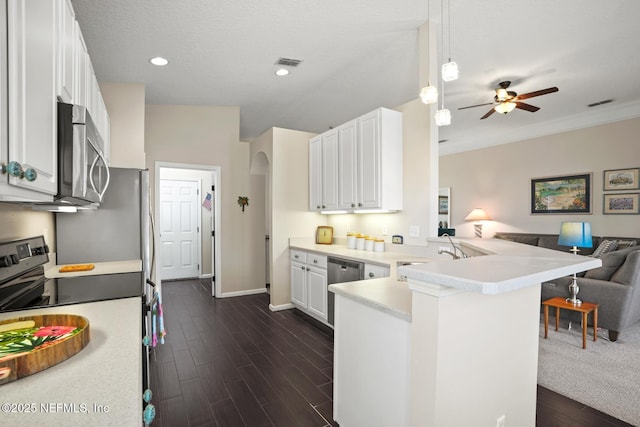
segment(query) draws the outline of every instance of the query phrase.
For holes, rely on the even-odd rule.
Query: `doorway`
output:
[[[159,213],[160,219],[159,223],[160,243],[161,247],[160,254],[160,274],[162,280],[186,279],[199,278],[201,269],[200,262],[201,249],[200,245],[201,237],[199,198],[201,191],[201,180],[186,180],[161,179],[159,197],[160,208]]]
[[[221,276],[220,227],[220,202],[221,172],[219,166],[215,166],[156,162],[155,169],[155,207],[157,214],[159,236],[155,252],[159,254],[159,275],[161,280],[168,280],[195,277],[201,279],[210,279],[212,297],[220,293],[222,280]]]

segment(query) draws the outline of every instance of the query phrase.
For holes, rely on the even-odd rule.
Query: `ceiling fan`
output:
[[[553,87],[519,95],[516,92],[507,90],[511,83],[510,81],[504,81],[499,83],[499,87],[495,89],[494,102],[485,103],[458,108],[460,110],[493,104],[497,102],[497,105],[487,112],[481,119],[486,119],[495,112],[506,114],[517,108],[532,112],[537,112],[540,108],[520,101],[522,100],[551,93],[558,92],[558,87]]]

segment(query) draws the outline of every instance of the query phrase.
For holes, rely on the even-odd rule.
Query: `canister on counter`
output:
[[[356,249],[356,234],[352,232],[348,232],[350,233],[347,233],[347,248],[350,249]]]
[[[384,252],[385,248],[385,243],[383,239],[375,239],[374,242],[374,251],[377,252]]]
[[[368,251],[373,251],[374,249],[374,244],[375,238],[371,236],[367,236],[366,238],[365,236],[365,250]]]
[[[365,236],[362,234],[357,234],[356,237],[356,249],[360,250],[364,250],[365,248]]]

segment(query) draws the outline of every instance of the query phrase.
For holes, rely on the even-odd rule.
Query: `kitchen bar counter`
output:
[[[2,426],[59,426],[63,427],[84,426],[140,426],[142,422],[142,391],[141,298],[128,298],[116,300],[1,313],[0,320],[4,320],[29,315],[63,313],[81,315],[90,321],[90,341],[87,346],[75,355],[61,363],[43,371],[7,384],[0,386],[0,403],[3,409],[0,417]],[[32,412],[18,411],[25,405],[31,405]],[[15,412],[5,410],[7,404],[15,404]]]
[[[142,261],[138,259],[138,260],[115,261],[109,262],[99,262],[93,263],[95,267],[91,270],[62,273],[58,270],[65,265],[57,265],[50,263],[45,266],[45,277],[50,278],[58,278],[84,276],[111,274],[135,272],[138,272],[142,270]]]
[[[408,287],[406,282],[400,282],[394,277],[382,278],[335,284],[329,286],[329,290],[337,294],[374,308],[378,310],[409,322],[411,319],[412,294]]]

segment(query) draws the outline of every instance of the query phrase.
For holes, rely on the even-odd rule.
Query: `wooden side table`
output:
[[[549,307],[551,306],[556,308],[556,315],[555,330],[558,331],[560,310],[561,308],[582,313],[582,327],[583,349],[586,349],[587,325],[588,314],[593,312],[593,323],[594,331],[593,342],[597,341],[598,304],[586,302],[583,302],[579,305],[575,305],[566,301],[566,299],[562,297],[555,297],[543,302],[544,310],[544,322],[545,334],[544,338],[546,339],[548,335],[548,321]]]

